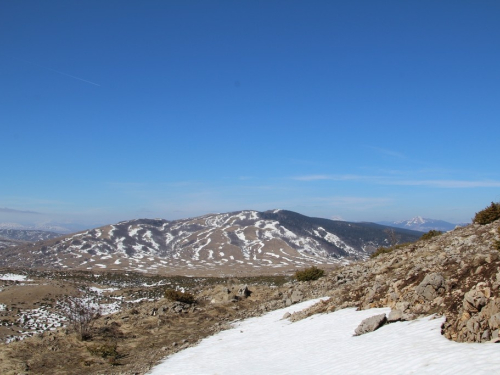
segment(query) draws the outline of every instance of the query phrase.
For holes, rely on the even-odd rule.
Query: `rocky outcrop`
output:
[[[499,340],[500,321],[500,254],[495,244],[500,240],[500,220],[487,225],[472,224],[424,241],[419,241],[402,248],[367,261],[349,265],[332,272],[326,277],[313,283],[316,290],[326,290],[331,297],[329,301],[310,308],[302,317],[309,316],[315,313],[332,311],[354,305],[361,310],[375,307],[392,307],[387,321],[410,320],[422,315],[436,314],[445,316],[446,320],[442,329],[445,336],[450,339],[461,342],[482,342]]]

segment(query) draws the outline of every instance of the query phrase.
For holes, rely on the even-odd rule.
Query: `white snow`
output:
[[[203,340],[199,345],[176,353],[151,370],[150,375],[237,374],[241,375],[258,374],[375,374],[489,374],[498,373],[500,362],[497,344],[466,344],[449,341],[440,334],[440,327],[445,319],[428,317],[409,322],[400,322],[387,325],[374,332],[357,337],[353,336],[354,330],[362,320],[377,314],[390,312],[388,308],[359,311],[346,309],[327,314],[315,315],[294,323],[281,319],[285,312],[300,311],[316,301],[309,301],[234,324],[233,328]]]
[[[23,275],[8,273],[6,274],[4,274],[0,275],[0,280],[7,281],[30,281],[32,280],[27,280],[27,276]]]

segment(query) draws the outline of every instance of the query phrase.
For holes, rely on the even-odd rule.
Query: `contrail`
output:
[[[51,68],[45,67],[44,68],[59,74],[66,76],[82,81],[93,85],[101,87],[99,86],[102,86],[98,84],[91,81],[80,78],[63,72],[59,71],[56,70]]]
[[[24,59],[12,56],[8,56],[10,57],[23,62],[36,66],[40,68],[48,70],[68,77],[87,83],[100,87],[101,87],[101,85],[96,83],[67,73],[50,68]]]

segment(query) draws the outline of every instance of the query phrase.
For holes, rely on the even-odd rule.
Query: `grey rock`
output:
[[[491,330],[498,330],[500,327],[500,313],[498,313],[490,317],[489,321],[488,319],[488,324]]]
[[[437,297],[437,295],[443,293],[445,286],[445,282],[444,278],[441,274],[437,273],[432,273],[425,276],[424,280],[416,287],[415,292],[418,296],[423,298],[426,300],[430,301]]]
[[[376,330],[382,326],[387,322],[387,318],[385,314],[379,314],[363,320],[360,324],[355,330],[355,336],[358,336],[367,333],[372,332]]]
[[[291,299],[292,304],[300,302],[303,300],[303,296],[302,292],[298,291],[299,290],[294,290],[291,295],[290,299]]]
[[[486,305],[487,301],[486,297],[482,292],[477,290],[473,288],[473,289],[468,292],[464,295],[463,306],[464,310],[471,313],[475,313],[479,311]]]
[[[288,319],[291,315],[291,313],[287,312],[283,315],[282,319],[285,320],[283,319]]]
[[[390,323],[399,321],[403,320],[403,312],[400,310],[395,309],[397,310],[392,309],[387,318],[387,321]]]

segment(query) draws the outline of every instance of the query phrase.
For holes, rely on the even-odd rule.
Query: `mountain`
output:
[[[79,232],[89,227],[81,224],[68,223],[64,224],[52,222],[39,223],[31,225],[25,225],[18,223],[6,222],[2,222],[0,225],[0,230],[7,229],[34,231],[56,232],[60,234],[66,234]]]
[[[51,232],[39,230],[12,229],[0,229],[0,237],[6,239],[10,239],[14,240],[34,242],[39,241],[60,237],[62,235],[59,233]]]
[[[24,244],[26,244],[22,241],[17,240],[1,237],[0,238],[0,250],[10,247],[20,246]]]
[[[291,211],[274,210],[265,212],[247,211],[207,215],[195,218],[171,221],[159,219],[141,219],[126,221],[59,238],[3,250],[0,265],[38,267],[90,269],[131,270],[149,272],[215,275],[248,273],[279,272],[312,264],[333,265],[367,258],[377,247],[388,244],[386,226],[370,223],[355,223],[308,217]],[[401,242],[411,242],[421,237],[419,232],[399,228],[397,232]]]
[[[412,219],[392,222],[385,221],[383,222],[379,222],[379,224],[399,228],[409,229],[414,231],[427,232],[431,230],[437,230],[445,232],[455,229],[458,226],[463,226],[468,224],[455,224],[440,220],[424,218],[417,216]]]

